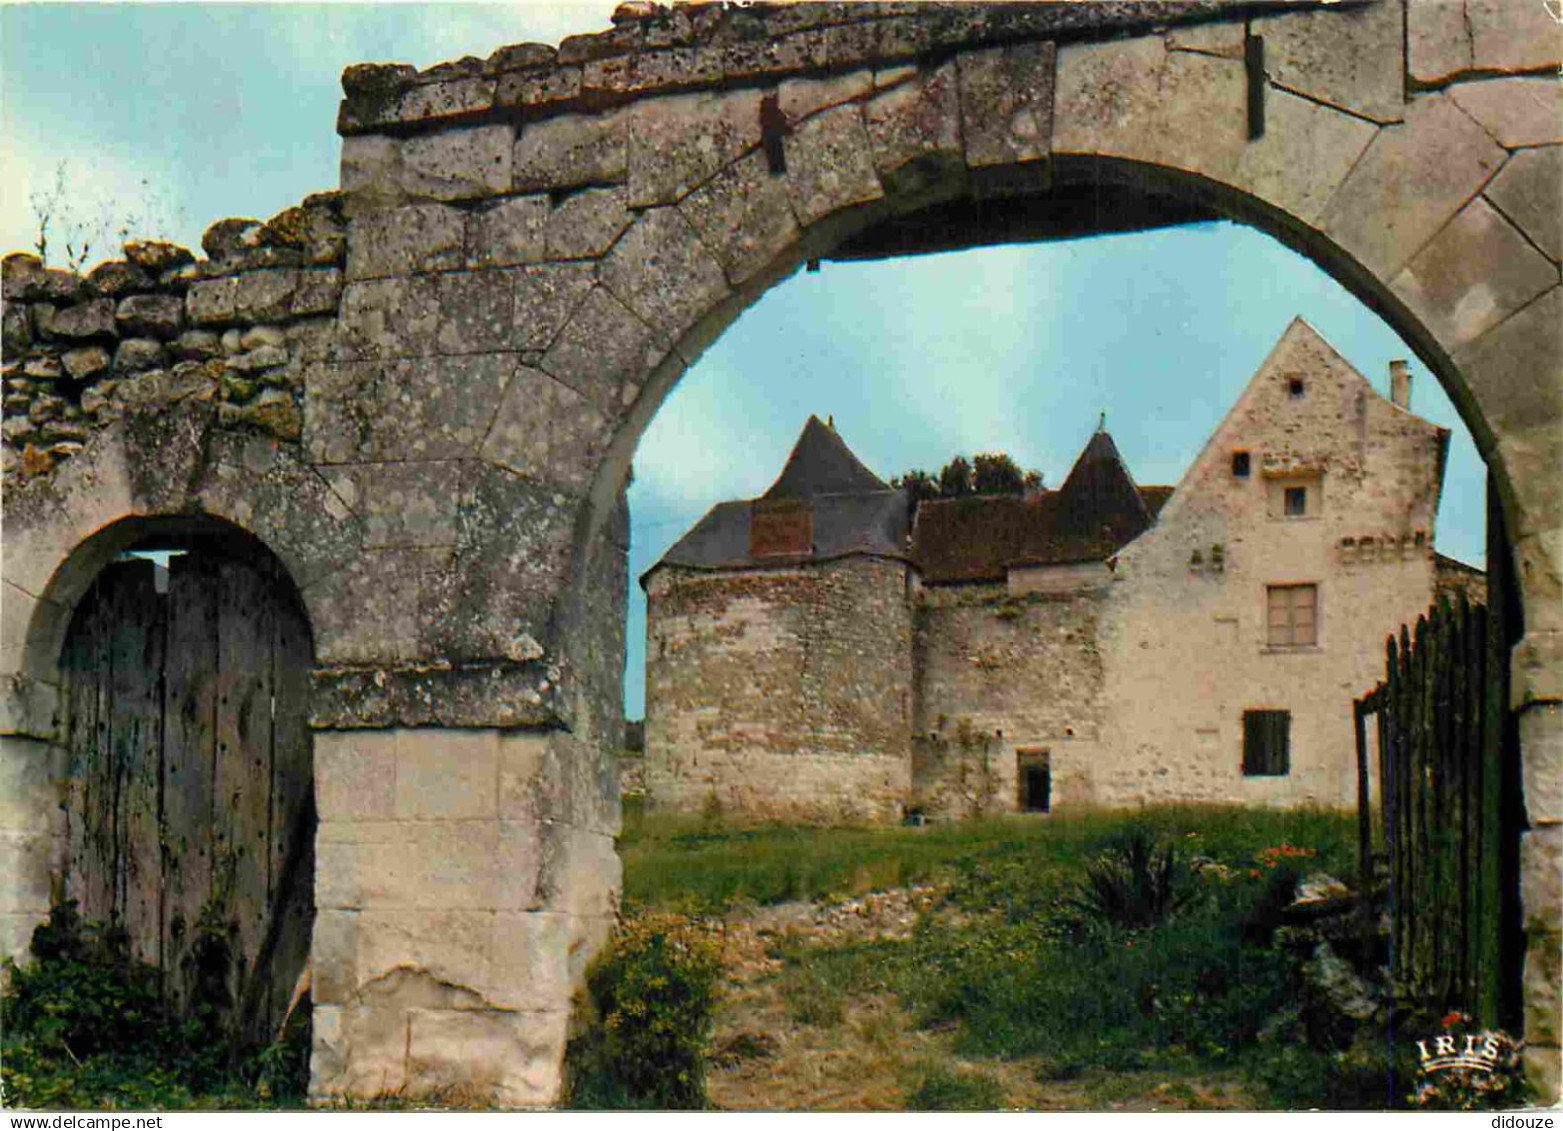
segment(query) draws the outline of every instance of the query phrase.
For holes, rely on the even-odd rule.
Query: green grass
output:
[[[1073,882],[1110,837],[1130,821],[1144,822],[1188,855],[1203,855],[1232,865],[1251,865],[1256,850],[1285,842],[1318,850],[1311,863],[1342,876],[1355,864],[1354,819],[1347,814],[1309,810],[1278,811],[1214,806],[1174,806],[1132,811],[1101,811],[938,824],[924,827],[814,827],[772,824],[728,824],[711,818],[646,815],[628,809],[619,846],[624,862],[624,895],[629,907],[696,913],[719,912],[737,904],[840,897],[936,880],[957,881],[957,897],[972,906],[997,906],[1019,916],[1028,913],[1027,900],[1050,899],[1060,884]]]

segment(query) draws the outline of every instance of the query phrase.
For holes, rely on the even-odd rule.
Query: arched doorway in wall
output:
[[[147,522],[147,532],[98,572],[76,605],[60,656],[64,711],[61,734],[70,754],[66,893],[86,919],[108,924],[123,935],[133,956],[160,969],[166,998],[174,1005],[215,1008],[225,1030],[244,1045],[271,1037],[308,959],[313,911],[314,801],[307,693],[313,654],[309,624],[290,577],[270,551],[245,533],[216,520],[173,519]]]

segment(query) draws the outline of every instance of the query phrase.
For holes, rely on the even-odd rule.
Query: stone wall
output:
[[[51,797],[55,671],[62,628],[92,571],[160,515],[215,514],[267,541],[299,584],[316,638],[315,725],[325,730],[524,730],[546,737],[560,787],[593,791],[611,824],[617,705],[614,623],[623,624],[621,497],[638,436],[686,365],[775,280],[881,220],[895,218],[915,249],[932,241],[916,210],[942,201],[972,217],[963,242],[1010,238],[977,203],[993,195],[1122,186],[1133,196],[1169,192],[1287,239],[1387,316],[1450,391],[1496,474],[1525,605],[1525,634],[1513,662],[1527,805],[1522,894],[1528,924],[1527,1057],[1555,1096],[1563,1002],[1555,976],[1563,883],[1563,493],[1563,297],[1556,25],[1542,3],[1296,4],[1266,11],[1207,0],[1190,4],[627,6],[613,31],[417,71],[389,65],[349,69],[340,118],[349,243],[332,356],[303,364],[302,444],[276,438],[259,415],[218,426],[222,377],[208,372],[184,400],[103,424],[39,375],[7,390],[27,412],[7,467],[4,628],[3,783],[19,797]],[[49,841],[31,804],[0,807],[5,938],[11,949],[48,906]],[[557,1079],[507,1083],[505,1064],[549,1064],[501,1041],[466,1040],[460,1058],[410,1076],[422,1092],[483,1080],[508,1097],[557,1095]],[[323,1029],[316,1045],[318,1089],[374,1093],[377,1075],[357,1072]],[[98,293],[53,344],[110,345]],[[411,1007],[359,996],[357,1020],[405,1026]],[[369,861],[406,854],[354,821]],[[439,896],[452,909],[471,906],[478,870]],[[117,328],[114,336],[171,344],[171,330]],[[533,1010],[558,1014],[564,989],[547,983]],[[6,343],[35,327],[8,307]],[[577,826],[553,823],[539,835],[564,844]],[[1262,70],[1244,64],[1255,36],[1264,38]],[[358,985],[377,952],[359,946]],[[371,917],[362,938],[395,932]]]
[[[855,557],[799,567],[707,573],[663,565],[648,580],[645,780],[648,809],[667,811],[734,811],[758,817],[834,821],[899,819],[910,792],[911,618],[906,599],[906,565],[893,560]]]
[[[1115,597],[1103,626],[1109,747],[1115,752],[1101,783],[1101,799],[1115,805],[1167,799],[1351,807],[1356,796],[1352,701],[1382,679],[1385,637],[1425,611],[1432,599],[1432,531],[1442,444],[1438,429],[1385,401],[1306,325],[1295,321],[1179,484],[1154,526],[1119,555]],[[1267,585],[1315,583],[1318,601],[1318,646],[1276,648],[1266,643]],[[1285,776],[1244,776],[1242,766],[1244,710],[1291,711],[1291,763]],[[1308,514],[1287,518],[1275,504],[1277,492],[1297,483],[1309,490]],[[1249,452],[1248,476],[1234,475],[1232,456]],[[1288,389],[1293,380],[1303,382],[1300,396]]]
[[[45,267],[36,256],[19,253],[4,258],[4,440],[0,450],[5,485],[14,488],[79,452],[94,431],[122,417],[127,406],[159,406],[186,400],[215,401],[222,425],[297,443],[302,432],[303,365],[323,354],[335,328],[347,240],[340,195],[324,193],[265,222],[235,219],[214,224],[202,239],[209,258],[198,260],[187,250],[167,243],[128,243],[123,260],[102,262],[84,278],[63,269]]]
[[[1018,808],[1017,747],[1046,750],[1050,759],[1053,806],[1092,804],[1096,799],[1094,783],[1101,775],[1102,658],[1098,643],[1098,624],[1108,592],[1107,570],[1100,566],[1084,575],[1068,566],[1050,570],[1028,570],[1024,593],[1002,583],[917,587],[915,603],[913,802],[931,816],[961,817],[1014,811]],[[1038,574],[1062,574],[1068,581],[1052,586]]]

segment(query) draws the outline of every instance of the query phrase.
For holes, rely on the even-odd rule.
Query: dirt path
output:
[[[716,1021],[707,1086],[712,1105],[722,1110],[901,1111],[931,1069],[992,1080],[1006,1110],[1213,1110],[1248,1107],[1241,1086],[1231,1079],[1171,1080],[1159,1073],[1098,1074],[1071,1081],[1038,1080],[1036,1061],[967,1060],[954,1055],[954,1029],[917,1029],[892,992],[848,995],[838,1003],[802,1001],[781,952],[909,937],[920,913],[937,905],[943,892],[933,886],[881,892],[837,904],[790,903],[729,914],[725,924],[726,987]]]

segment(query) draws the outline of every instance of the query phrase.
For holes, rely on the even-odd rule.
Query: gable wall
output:
[[[1289,804],[1352,805],[1355,798],[1355,756],[1350,702],[1382,678],[1385,636],[1426,609],[1432,597],[1432,535],[1438,458],[1436,428],[1383,401],[1313,331],[1294,323],[1170,499],[1157,525],[1120,554],[1111,614],[1104,619],[1105,696],[1113,761],[1099,784],[1103,801],[1114,804],[1173,799]],[[1318,586],[1318,646],[1274,650],[1267,645],[1266,587],[1308,582]],[[1245,777],[1241,772],[1244,710],[1274,709],[1291,711],[1291,772],[1283,777]],[[1299,518],[1275,517],[1270,495],[1290,471],[1317,474],[1323,497],[1320,513]],[[1249,448],[1252,471],[1246,479],[1232,475],[1232,449]],[[1292,400],[1285,385],[1294,375],[1305,380],[1305,397]],[[1346,548],[1341,539],[1373,538],[1372,551]],[[1223,549],[1219,568],[1213,561],[1213,546]]]

